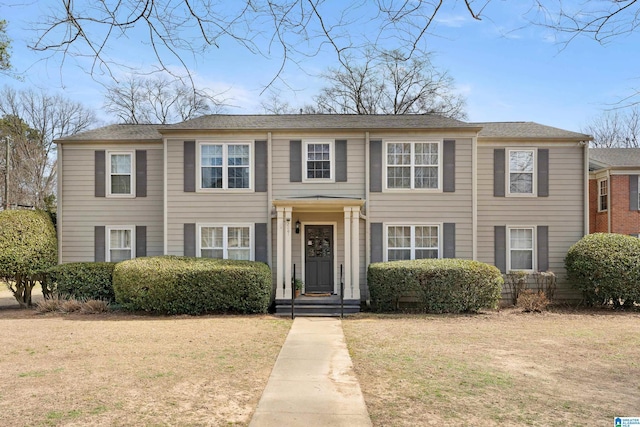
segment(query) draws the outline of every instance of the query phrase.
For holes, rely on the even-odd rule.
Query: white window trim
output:
[[[254,176],[255,150],[253,141],[232,141],[226,140],[222,141],[210,140],[197,141],[196,164],[196,191],[201,192],[208,193],[212,192],[239,193],[254,192]],[[223,145],[223,159],[222,163],[223,173],[223,188],[202,188],[202,174],[201,147],[204,145]],[[249,188],[228,188],[228,145],[249,145]]]
[[[335,182],[335,140],[320,139],[318,140],[309,139],[303,141],[302,150],[302,183],[318,183],[322,182],[331,183]],[[308,157],[308,146],[312,144],[328,144],[330,153],[330,178],[307,178],[308,171],[307,167]]]
[[[525,147],[520,148],[506,148],[505,168],[506,178],[505,176],[506,189],[505,193],[507,197],[537,197],[537,191],[538,187],[537,183],[538,167],[538,157],[537,148]],[[532,193],[511,193],[510,178],[511,173],[510,166],[510,152],[519,152],[521,151],[528,151],[533,153],[533,161],[532,184]]]
[[[507,272],[519,271],[531,273],[537,271],[537,226],[526,225],[514,226],[506,226],[506,252]],[[532,229],[532,239],[533,245],[532,252],[532,269],[511,269],[511,241],[510,234],[513,229]]]
[[[409,224],[405,222],[401,223],[396,223],[392,222],[383,224],[383,248],[384,252],[383,257],[383,262],[388,262],[388,231],[389,227],[411,227],[411,259],[415,260],[415,227],[438,227],[438,259],[441,259],[443,255],[443,223],[413,223]]]
[[[109,226],[105,226],[105,262],[111,262],[111,258],[110,249],[111,251],[110,242],[110,235],[111,231],[115,231],[126,230],[130,231],[131,235],[131,259],[136,258],[136,227],[133,225],[113,225]]]
[[[388,192],[442,192],[443,180],[443,139],[411,140],[401,139],[395,140],[391,139],[389,140],[384,140],[383,149],[383,169],[382,173],[383,185],[383,191]],[[414,188],[415,183],[414,178],[414,147],[416,143],[438,143],[438,188]],[[388,144],[394,144],[397,143],[411,143],[411,172],[410,188],[388,188],[388,167],[393,165],[388,165],[387,161],[388,159]]]
[[[106,162],[106,197],[119,198],[135,198],[136,180],[135,182],[136,173],[135,168],[136,160],[135,155],[135,151],[131,150],[132,151],[107,151],[106,154],[107,159]],[[111,177],[112,176],[111,169],[111,159],[112,155],[131,155],[131,178],[130,182],[131,188],[131,192],[127,194],[112,194]]]
[[[223,228],[223,259],[228,259],[228,228],[233,227],[240,227],[249,228],[250,260],[255,261],[255,248],[254,227],[254,223],[197,223],[196,226],[197,231],[196,240],[196,257],[202,257],[201,252],[201,233],[203,227],[219,227]]]
[[[609,182],[608,178],[604,178],[597,180],[597,212],[606,212],[608,211],[609,199]],[[602,195],[607,197],[607,207],[606,209],[602,209],[601,200]],[[608,194],[604,195],[601,193],[601,184],[602,182],[606,182],[606,187],[607,193]]]

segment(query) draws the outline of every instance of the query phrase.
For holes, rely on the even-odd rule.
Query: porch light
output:
[[[295,233],[298,234],[300,233],[300,230],[301,224],[299,220],[297,220],[295,224]]]

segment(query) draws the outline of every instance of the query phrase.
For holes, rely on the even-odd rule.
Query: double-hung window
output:
[[[108,196],[134,196],[133,189],[134,166],[133,153],[131,152],[108,152],[108,164],[107,168],[108,172]]]
[[[535,194],[535,162],[536,154],[535,150],[530,149],[522,150],[514,150],[508,150],[508,191],[510,195],[522,196]]]
[[[333,180],[333,154],[332,143],[326,142],[305,142],[305,160],[304,164],[306,173],[305,177],[305,181],[318,180]]]
[[[251,243],[252,227],[247,225],[205,225],[198,226],[199,239],[199,257],[239,260],[253,260],[253,249]]]
[[[134,258],[135,256],[134,250],[135,246],[135,235],[133,226],[111,226],[106,228],[107,234],[106,262],[118,262]]]
[[[199,156],[200,164],[199,170],[200,180],[200,189],[251,189],[251,144],[245,143],[201,143]]]
[[[608,179],[602,179],[598,181],[598,211],[608,211]]]
[[[436,141],[432,142],[387,142],[386,147],[386,189],[422,189],[439,190],[441,187],[440,180],[441,169],[440,142]]]
[[[508,262],[509,270],[534,271],[535,259],[534,255],[535,253],[535,240],[534,242],[535,231],[535,227],[510,227],[508,230]]]
[[[429,258],[440,258],[440,250],[439,225],[390,225],[386,227],[387,235],[387,251],[386,255],[387,261],[406,260]]]

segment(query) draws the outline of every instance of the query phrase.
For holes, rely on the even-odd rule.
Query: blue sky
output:
[[[435,64],[442,69],[447,69],[456,82],[456,89],[466,97],[469,121],[533,121],[570,130],[578,131],[604,109],[614,107],[618,101],[640,89],[640,58],[637,54],[640,43],[640,32],[615,39],[603,46],[590,39],[579,37],[563,49],[555,40],[554,33],[542,27],[527,25],[527,2],[494,0],[484,11],[486,18],[481,21],[474,21],[460,2],[451,2],[438,14],[438,21],[426,39],[427,47],[433,54]],[[8,32],[13,41],[12,61],[23,81],[0,75],[0,85],[9,85],[16,88],[43,88],[53,92],[58,91],[97,110],[105,123],[111,120],[101,111],[104,77],[93,78],[84,71],[91,65],[88,60],[67,59],[61,66],[61,57],[30,51],[27,46],[35,36],[31,22],[55,4],[55,0],[0,0],[0,18],[9,21]],[[230,105],[225,112],[238,114],[263,113],[259,103],[267,96],[259,94],[273,77],[279,65],[278,52],[270,59],[254,55],[227,39],[221,41],[220,48],[207,51],[203,56],[188,58],[189,66],[194,74],[197,85],[224,93]],[[284,91],[281,95],[295,105],[306,103],[323,83],[316,75],[336,63],[330,51],[323,51],[319,55],[305,59],[298,67],[289,65],[281,76],[294,91]],[[138,69],[148,69],[156,64],[147,47],[131,33],[128,40],[112,48],[109,53],[116,60]]]

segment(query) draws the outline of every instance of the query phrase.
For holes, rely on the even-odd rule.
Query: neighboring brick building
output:
[[[640,148],[596,148],[589,150],[590,165],[589,187],[590,233],[601,232],[608,232],[640,236],[639,188],[640,166]]]

